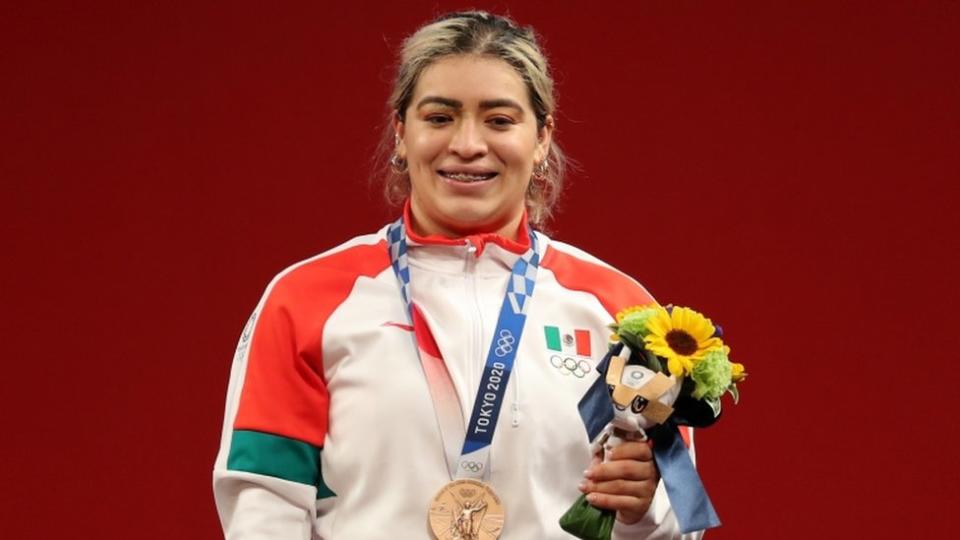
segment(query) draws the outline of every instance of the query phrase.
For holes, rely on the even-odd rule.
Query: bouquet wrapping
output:
[[[682,532],[686,533],[719,526],[720,522],[706,493],[679,432],[679,426],[706,427],[714,423],[721,414],[721,397],[728,392],[736,403],[739,398],[736,384],[746,377],[743,365],[729,361],[730,349],[724,342],[721,328],[696,311],[685,307],[647,305],[632,307],[619,312],[613,325],[610,350],[598,366],[600,376],[580,402],[579,408],[591,440],[594,454],[604,458],[612,448],[627,440],[647,440],[651,442],[655,461]],[[582,494],[559,520],[564,531],[585,540],[609,540],[616,520],[615,512],[593,507]]]

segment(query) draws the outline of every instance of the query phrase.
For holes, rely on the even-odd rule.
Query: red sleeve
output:
[[[546,252],[542,262],[543,267],[552,271],[560,285],[568,289],[586,292],[595,296],[613,318],[618,311],[631,306],[655,303],[654,299],[639,283],[622,273],[606,266],[585,260],[551,247]]]
[[[256,317],[238,410],[234,425],[234,430],[252,430],[278,435],[322,446],[327,430],[329,396],[323,371],[322,347],[324,326],[334,310],[346,300],[359,276],[374,277],[390,265],[384,242],[372,245],[360,245],[304,263],[278,278],[270,289]]]

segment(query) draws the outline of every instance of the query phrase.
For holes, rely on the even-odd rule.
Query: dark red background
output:
[[[960,2],[751,2],[509,3],[513,17],[540,30],[557,72],[560,102],[557,137],[581,167],[573,176],[554,235],[587,249],[640,279],[661,300],[698,307],[724,325],[735,355],[751,372],[740,402],[716,428],[699,432],[700,470],[725,525],[710,538],[923,537],[949,532],[958,508],[956,340],[958,217],[953,186],[960,177]],[[220,535],[210,488],[231,353],[242,326],[268,280],[286,265],[379,226],[392,216],[369,183],[371,153],[382,125],[393,54],[402,37],[440,11],[466,6],[460,3],[408,2],[266,7],[264,3],[32,2],[0,8],[2,239],[2,446],[0,528],[3,538],[215,538]],[[475,3],[501,12],[507,3]]]

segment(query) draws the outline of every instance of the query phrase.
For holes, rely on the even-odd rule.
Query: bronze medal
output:
[[[470,479],[459,479],[449,483],[439,490],[431,503],[428,514],[428,524],[436,540],[498,540],[503,528],[505,515],[503,507],[499,498],[490,486],[478,480]]]

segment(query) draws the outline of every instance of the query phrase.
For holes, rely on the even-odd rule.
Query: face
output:
[[[471,55],[460,55],[439,59],[421,73],[412,98],[403,118],[396,121],[395,128],[400,141],[397,150],[398,155],[407,161],[411,185],[411,208],[416,232],[454,237],[483,232],[495,232],[512,238],[517,231],[525,206],[525,196],[534,166],[547,157],[552,129],[552,118],[539,131],[526,86],[518,73],[503,60]]]

